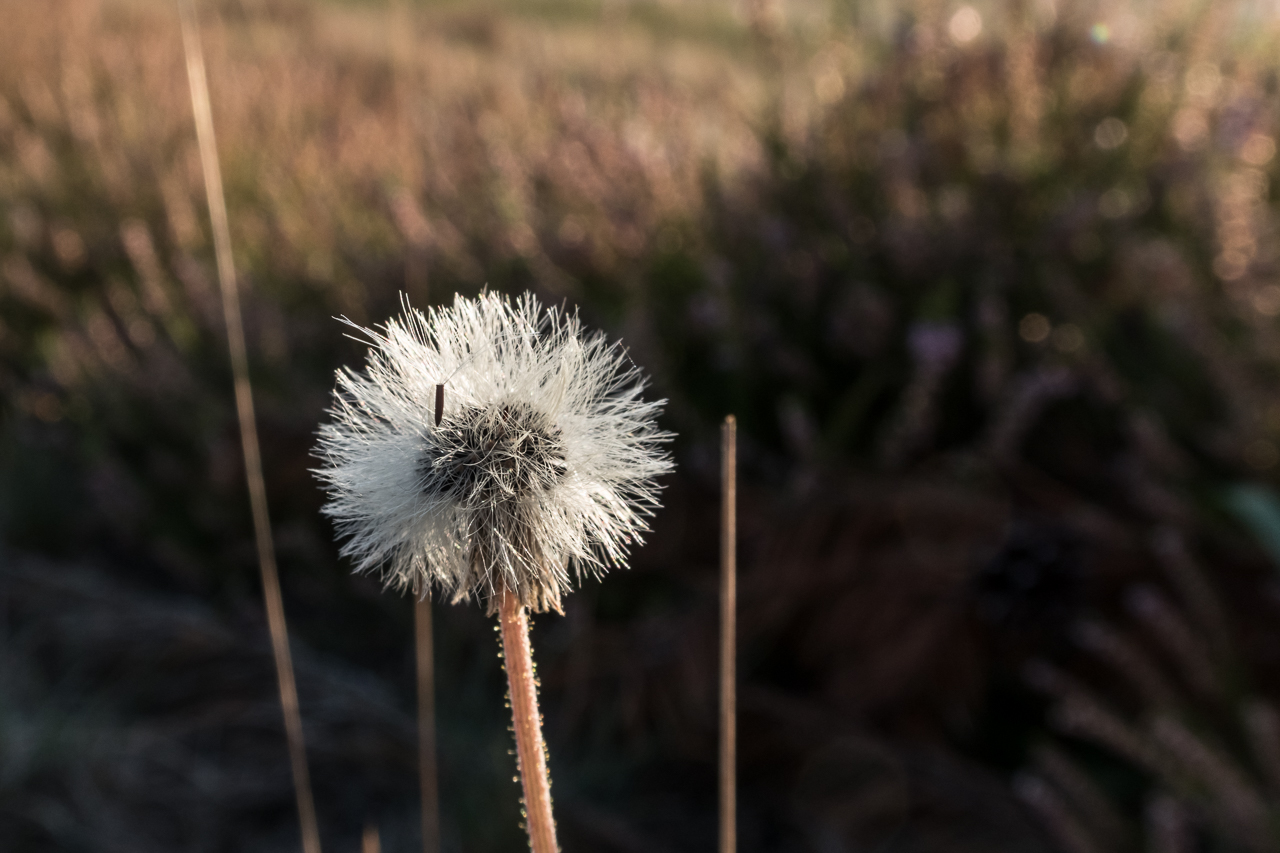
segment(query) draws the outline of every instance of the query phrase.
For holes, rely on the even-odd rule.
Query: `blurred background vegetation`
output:
[[[487,287],[579,306],[590,323],[622,338],[668,402],[678,470],[634,568],[588,584],[535,627],[558,816],[566,851],[694,851],[714,844],[717,423],[735,411],[742,432],[741,834],[743,851],[1243,851],[1280,849],[1280,595],[1273,560],[1280,557],[1280,210],[1276,200],[1280,19],[1273,3],[870,0],[431,0],[217,0],[200,6],[285,594],[326,847],[356,850],[364,826],[378,825],[385,851],[418,849],[411,606],[338,560],[309,457],[336,367],[364,358],[333,316],[373,325],[395,313],[401,291],[419,308]],[[296,850],[296,822],[262,607],[176,9],[162,0],[8,0],[0,37],[0,828],[6,851]],[[435,608],[445,849],[495,852],[523,847],[496,639],[477,607]]]

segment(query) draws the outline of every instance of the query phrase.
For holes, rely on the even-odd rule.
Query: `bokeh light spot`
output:
[[[1078,352],[1084,347],[1086,340],[1083,332],[1077,324],[1065,323],[1052,331],[1052,345],[1060,352],[1067,354]]]
[[[1123,121],[1115,117],[1108,117],[1097,125],[1094,132],[1094,140],[1098,147],[1104,150],[1112,150],[1119,147],[1126,141],[1128,134],[1127,127]]]
[[[1252,299],[1253,308],[1260,314],[1267,317],[1274,317],[1280,314],[1280,285],[1271,284],[1262,288],[1255,293]]]
[[[1267,134],[1255,132],[1248,137],[1240,151],[1240,156],[1242,160],[1250,165],[1257,167],[1264,166],[1272,160],[1276,152],[1276,141]]]
[[[833,104],[841,99],[845,93],[845,86],[843,78],[838,69],[832,68],[826,68],[815,75],[814,82],[815,93],[820,102],[827,105]]]
[[[1032,343],[1041,343],[1048,338],[1052,330],[1051,323],[1045,315],[1038,313],[1031,313],[1024,316],[1019,323],[1019,336],[1025,341]]]
[[[1207,139],[1209,131],[1208,121],[1202,111],[1192,108],[1184,108],[1175,115],[1173,123],[1173,134],[1180,146],[1186,151],[1196,150],[1203,146]]]
[[[1104,217],[1110,219],[1117,219],[1125,216],[1131,212],[1134,206],[1132,197],[1124,188],[1116,187],[1105,192],[1100,198],[1098,204],[1098,211]]]
[[[1222,83],[1222,75],[1217,63],[1206,61],[1196,64],[1188,72],[1186,78],[1186,88],[1189,94],[1195,99],[1206,104],[1214,103]]]
[[[1108,24],[1102,22],[1098,22],[1093,25],[1090,30],[1090,37],[1092,41],[1099,45],[1108,43],[1111,38],[1111,30]]]
[[[981,15],[974,7],[967,5],[961,7],[954,13],[949,22],[948,31],[953,41],[958,44],[966,44],[974,40],[981,33],[983,26]]]

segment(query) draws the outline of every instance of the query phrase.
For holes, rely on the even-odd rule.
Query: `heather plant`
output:
[[[1034,754],[1034,763],[1015,780],[1016,788],[1065,849],[1183,851],[1205,844],[1260,851],[1280,849],[1276,820],[1280,809],[1276,787],[1280,774],[1280,716],[1266,686],[1241,651],[1221,597],[1178,533],[1167,529],[1157,534],[1151,546],[1164,570],[1164,585],[1136,584],[1123,592],[1125,616],[1120,621],[1094,615],[1075,624],[1074,633],[1080,652],[1094,661],[1092,677],[1076,677],[1043,660],[1028,666],[1027,680],[1051,699],[1051,725],[1067,742],[1043,742]],[[1123,798],[1133,800],[1135,788],[1142,807],[1133,816],[1117,806],[1117,786],[1130,787]],[[1086,745],[1102,752],[1089,756]]]
[[[1052,29],[960,45],[928,45],[929,29],[917,28],[895,54],[836,88],[844,94],[800,133],[788,130],[783,113],[767,133],[768,165],[737,188],[710,193],[705,229],[689,250],[656,254],[651,303],[661,352],[671,354],[688,407],[708,413],[731,405],[757,434],[802,463],[842,457],[897,471],[936,453],[973,453],[998,463],[1018,458],[1023,438],[1045,409],[1089,397],[1115,417],[1139,419],[1191,456],[1196,473],[1268,472],[1275,463],[1270,348],[1275,212],[1268,200],[1277,131],[1268,105],[1275,73],[1261,56],[1237,55],[1229,65],[1202,45],[1195,55],[1167,49],[1177,33],[1153,32],[1150,43],[1127,45],[1099,38],[1072,15]],[[1063,428],[1097,449],[1107,428],[1078,421]],[[867,61],[837,42],[824,60],[835,67]],[[1086,473],[1058,468],[1054,476],[1079,479]]]

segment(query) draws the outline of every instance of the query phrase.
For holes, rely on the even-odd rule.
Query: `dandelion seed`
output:
[[[659,504],[655,478],[673,467],[663,445],[671,439],[654,422],[664,401],[648,402],[640,398],[647,382],[622,349],[602,334],[584,332],[576,314],[543,307],[529,294],[514,301],[488,292],[473,300],[458,296],[451,307],[422,312],[405,305],[403,315],[374,330],[345,321],[372,345],[364,372],[339,370],[329,423],[321,428],[317,454],[325,463],[314,472],[327,485],[330,498],[324,509],[346,540],[342,550],[359,571],[380,571],[388,586],[424,593],[437,588],[454,601],[479,598],[495,613],[504,588],[532,611],[557,610],[572,578],[627,564],[627,546],[648,530],[646,519]]]

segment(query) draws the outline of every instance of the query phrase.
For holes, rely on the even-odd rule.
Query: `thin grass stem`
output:
[[[276,563],[255,416],[246,345],[232,255],[229,226],[216,147],[204,61],[195,10],[190,0],[178,0],[190,91],[213,235],[217,267],[234,381],[234,389],[261,576],[297,802],[304,853],[321,853],[316,813],[310,785],[299,706]]]
[[[722,495],[721,542],[720,725],[719,775],[720,789],[719,815],[720,831],[720,853],[737,853],[736,821],[736,511],[736,418],[729,414],[722,425]]]
[[[502,592],[499,617],[517,750],[518,765],[524,797],[526,822],[532,853],[558,853],[550,792],[550,782],[536,694],[536,682],[529,638],[527,611],[515,593],[504,588]]]
[[[361,853],[381,853],[380,833],[376,823],[366,823],[362,836]]]
[[[439,853],[439,808],[435,708],[432,606],[429,597],[415,602],[415,628],[419,719],[418,724],[423,847],[424,853]]]

